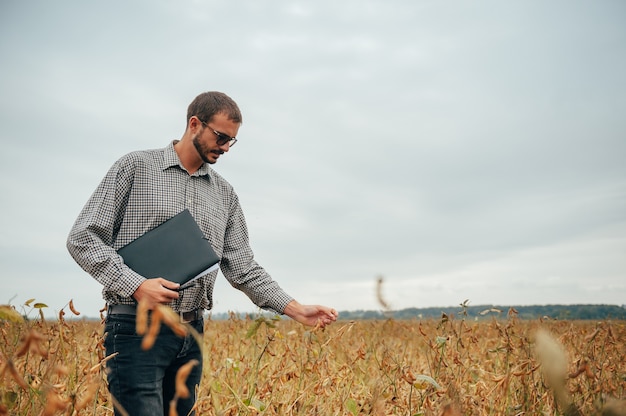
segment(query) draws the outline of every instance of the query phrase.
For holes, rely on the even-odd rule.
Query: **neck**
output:
[[[204,162],[202,160],[198,155],[190,139],[183,137],[184,138],[174,144],[174,149],[176,152],[182,165],[188,173],[190,175],[191,175],[201,168]]]

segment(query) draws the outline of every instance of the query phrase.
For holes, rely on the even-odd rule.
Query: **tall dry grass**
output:
[[[439,319],[403,321],[339,321],[324,330],[304,327],[290,320],[270,319],[266,317],[239,318],[234,315],[226,321],[206,320],[204,338],[204,376],[196,395],[198,415],[563,415],[625,415],[623,399],[626,395],[626,327],[623,321],[584,322],[539,320],[521,321],[512,309],[503,317],[488,310],[479,322],[465,316],[463,303],[456,317],[444,315]],[[5,309],[0,322],[1,341],[0,360],[0,415],[111,415],[113,404],[106,390],[101,324],[97,322],[67,321],[62,312],[55,322],[40,320],[35,307],[34,320],[11,319]],[[169,324],[165,310],[161,324]]]

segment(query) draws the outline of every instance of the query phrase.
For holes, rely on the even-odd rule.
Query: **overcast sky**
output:
[[[77,266],[66,251],[65,239],[78,213],[112,163],[130,150],[163,147],[184,133],[187,104],[200,92],[218,89],[239,103],[244,119],[236,146],[213,167],[234,185],[245,211],[256,258],[299,302],[328,304],[340,310],[379,309],[375,294],[376,276],[384,276],[383,295],[392,308],[449,306],[461,303],[512,305],[593,303],[626,304],[626,3],[622,1],[488,1],[454,2],[405,0],[297,1],[29,1],[5,0],[0,3],[0,140],[0,193],[2,212],[0,219],[1,302],[18,306],[31,297],[48,304],[50,313],[57,313],[71,299],[84,314],[95,316],[103,305],[99,284]],[[257,310],[245,296],[228,285],[220,273],[215,294],[215,312]]]

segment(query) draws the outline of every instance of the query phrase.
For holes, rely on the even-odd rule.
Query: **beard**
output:
[[[217,161],[212,161],[206,156],[210,153],[214,153],[219,156],[224,152],[212,150],[205,145],[201,143],[199,139],[200,133],[198,133],[192,138],[192,142],[202,160],[206,163],[213,164]]]

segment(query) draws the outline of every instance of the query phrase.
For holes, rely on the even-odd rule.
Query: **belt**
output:
[[[136,305],[117,304],[115,305],[109,305],[107,312],[110,315],[122,314],[129,315],[137,315],[137,309]],[[195,309],[197,310],[186,312],[176,312],[180,317],[180,321],[183,323],[188,323],[193,321],[203,319],[203,309]]]

